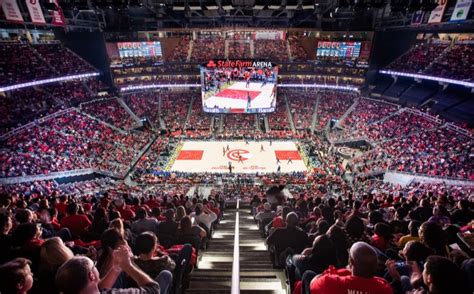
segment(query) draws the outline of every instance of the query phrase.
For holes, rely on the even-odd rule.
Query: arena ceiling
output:
[[[89,11],[99,16],[100,21],[104,21],[105,30],[151,30],[163,28],[211,27],[232,26],[259,27],[293,27],[316,28],[331,30],[370,30],[373,26],[374,9],[381,7],[382,0],[279,0],[275,1],[267,0],[98,0],[92,1],[66,0],[61,2],[62,8],[73,12],[82,11]]]

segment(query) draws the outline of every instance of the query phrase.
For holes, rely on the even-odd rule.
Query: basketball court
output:
[[[245,141],[226,141],[218,142],[196,141],[185,141],[181,149],[177,152],[175,161],[172,164],[170,170],[180,172],[196,172],[229,173],[229,162],[232,167],[232,172],[237,173],[272,173],[277,172],[279,165],[281,173],[301,172],[308,171],[294,141],[273,141],[270,146],[270,141],[262,141],[260,142],[250,141],[247,145]]]

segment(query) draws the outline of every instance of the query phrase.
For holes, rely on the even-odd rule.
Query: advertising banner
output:
[[[472,0],[458,0],[455,7],[451,17],[449,21],[459,21],[466,20],[466,19],[468,15],[472,4]]]

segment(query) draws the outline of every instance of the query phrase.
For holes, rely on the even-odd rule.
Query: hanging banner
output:
[[[413,12],[412,22],[411,20],[411,25],[420,25],[423,21],[425,13],[424,11],[420,10]]]
[[[25,0],[29,13],[30,16],[33,24],[45,24],[46,22],[38,0]]]
[[[55,10],[51,10],[50,13],[50,14],[52,18],[51,24],[53,25],[60,26],[65,26],[66,24],[64,15],[62,10],[60,6],[59,5],[58,0],[54,0],[56,8]]]
[[[441,0],[440,2],[439,0],[439,4],[431,13],[428,22],[428,24],[435,23],[440,23],[442,20],[447,3],[447,0]]]
[[[16,0],[2,0],[4,1],[0,1],[4,13],[7,20],[12,22],[21,23],[24,21],[20,11],[17,3]]]
[[[455,7],[451,17],[449,21],[459,21],[466,20],[466,19],[468,15],[472,4],[472,0],[458,0]]]

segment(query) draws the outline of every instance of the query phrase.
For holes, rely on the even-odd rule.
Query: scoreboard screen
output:
[[[119,54],[121,58],[132,57],[147,57],[162,56],[161,42],[157,41],[151,42],[121,42],[117,43],[118,51],[119,49]]]
[[[361,42],[339,42],[323,41],[319,41],[317,48],[317,57],[328,57],[351,58],[358,58],[360,54],[361,50]]]

